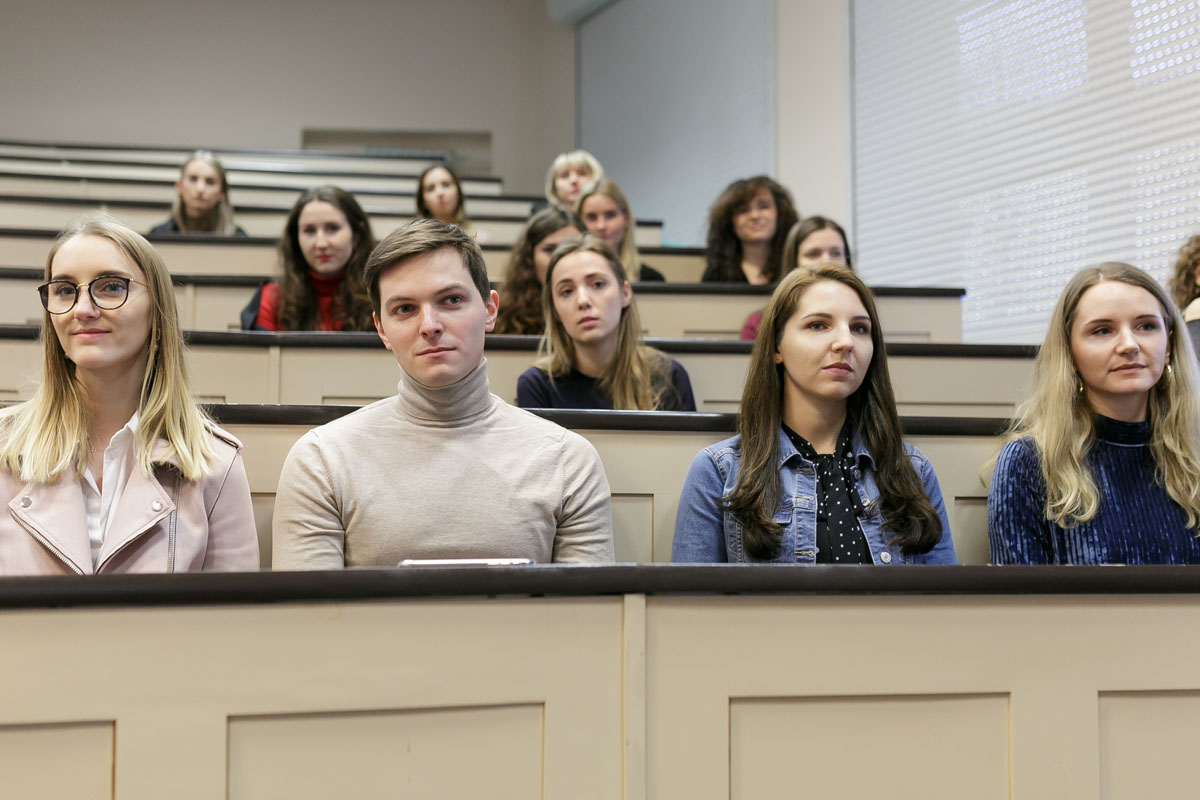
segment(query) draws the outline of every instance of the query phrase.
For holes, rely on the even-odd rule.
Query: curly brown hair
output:
[[[539,212],[530,218],[514,246],[499,294],[500,304],[495,333],[543,335],[545,328],[541,295],[542,284],[537,275],[534,264],[534,252],[544,239],[566,227],[573,227],[582,232],[586,228],[574,213],[552,205]]]
[[[304,207],[310,202],[319,201],[331,204],[343,213],[356,238],[355,245],[345,266],[336,306],[344,331],[373,331],[372,305],[363,276],[363,269],[370,254],[376,245],[369,219],[353,195],[336,186],[324,185],[309,189],[299,197],[289,213],[278,247],[283,275],[280,288],[281,300],[278,318],[280,330],[315,330],[318,325],[318,313],[315,293],[309,277],[309,267],[299,244],[299,218]]]
[[[1168,287],[1173,301],[1179,309],[1183,309],[1200,295],[1200,287],[1197,283],[1196,278],[1197,268],[1200,268],[1200,234],[1190,237],[1180,248],[1176,262],[1174,273],[1168,282]]]
[[[706,245],[706,267],[701,280],[708,282],[747,282],[742,269],[742,245],[734,232],[733,217],[740,207],[748,203],[755,193],[764,187],[771,192],[777,211],[777,220],[769,258],[764,271],[769,283],[777,282],[781,276],[782,250],[789,231],[799,220],[799,215],[786,188],[764,174],[732,182],[721,194],[710,209]]]

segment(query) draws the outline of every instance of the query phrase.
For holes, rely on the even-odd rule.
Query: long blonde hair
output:
[[[1151,429],[1149,448],[1155,464],[1156,479],[1187,515],[1188,528],[1200,527],[1200,405],[1196,358],[1181,316],[1162,287],[1145,272],[1129,264],[1110,262],[1078,272],[1065,287],[1052,314],[1045,340],[1035,361],[1033,393],[1019,409],[1007,439],[1031,438],[1038,452],[1042,477],[1046,487],[1045,518],[1063,528],[1091,520],[1097,513],[1101,500],[1098,488],[1086,465],[1086,457],[1096,441],[1094,416],[1084,397],[1071,352],[1070,333],[1081,296],[1090,288],[1104,281],[1117,281],[1147,290],[1159,303],[1168,332],[1170,351],[1164,374],[1149,393],[1148,413]]]
[[[181,177],[189,164],[195,161],[201,162],[213,168],[217,173],[221,181],[222,198],[212,210],[195,227],[186,213],[181,194],[177,191],[172,207],[171,215],[179,232],[211,233],[229,236],[235,235],[237,231],[233,208],[229,195],[229,188],[225,170],[220,162],[212,152],[205,150],[198,150],[190,154],[181,167],[180,172]]]
[[[166,444],[165,456],[173,456],[183,476],[194,481],[204,475],[213,454],[206,419],[194,401],[186,379],[185,351],[171,279],[163,260],[142,236],[102,213],[79,217],[60,234],[49,251],[44,274],[47,281],[51,279],[53,259],[64,243],[77,236],[99,236],[113,243],[129,261],[142,269],[151,301],[147,362],[138,408],[139,420],[135,442],[136,462],[146,475],[152,474],[151,454],[160,440]],[[85,388],[76,378],[75,364],[68,358],[56,334],[48,311],[44,311],[41,335],[43,350],[43,379],[31,400],[0,411],[0,467],[28,482],[51,483],[70,470],[85,471],[89,459],[92,401]]]
[[[607,179],[600,179],[581,191],[577,199],[574,210],[576,215],[583,219],[583,205],[588,198],[594,195],[606,196],[613,201],[621,213],[625,215],[627,222],[617,256],[631,282],[639,282],[641,273],[641,263],[635,240],[636,223],[625,195],[616,183]]]
[[[675,390],[670,378],[671,362],[668,356],[641,343],[641,325],[634,298],[622,311],[617,330],[617,346],[612,360],[598,382],[599,389],[611,399],[613,410],[657,410],[663,408]],[[593,252],[602,256],[608,264],[619,287],[627,283],[625,271],[613,252],[603,240],[592,234],[566,240],[555,249],[548,267],[542,294],[543,310],[547,325],[534,366],[546,374],[553,385],[555,377],[569,374],[576,363],[576,347],[559,318],[553,302],[553,273],[556,266],[564,257],[579,252]]]

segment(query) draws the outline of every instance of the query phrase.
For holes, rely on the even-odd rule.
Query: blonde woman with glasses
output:
[[[142,236],[101,214],[82,218],[67,228],[52,245],[39,291],[45,312],[42,327],[43,379],[32,399],[0,411],[0,498],[10,512],[0,518],[0,574],[84,574],[259,569],[258,545],[247,480],[236,439],[209,421],[195,403],[186,380],[183,343],[171,281],[163,261]]]

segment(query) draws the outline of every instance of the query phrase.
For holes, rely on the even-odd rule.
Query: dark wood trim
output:
[[[865,568],[836,566],[619,564],[570,566],[553,564],[518,567],[396,568],[316,572],[190,573],[166,575],[19,577],[0,579],[0,609],[255,605],[294,602],[328,602],[379,601],[435,597],[560,596],[681,595],[930,596],[1200,595],[1200,570],[1187,566],[1129,566],[1120,568],[1081,566],[922,566]]]

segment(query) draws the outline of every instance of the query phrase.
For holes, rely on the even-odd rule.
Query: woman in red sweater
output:
[[[335,186],[325,185],[308,190],[296,202],[290,211],[279,247],[283,279],[265,283],[242,314],[242,328],[262,330],[374,331],[371,302],[362,275],[363,268],[376,243],[368,217],[352,195]]]

